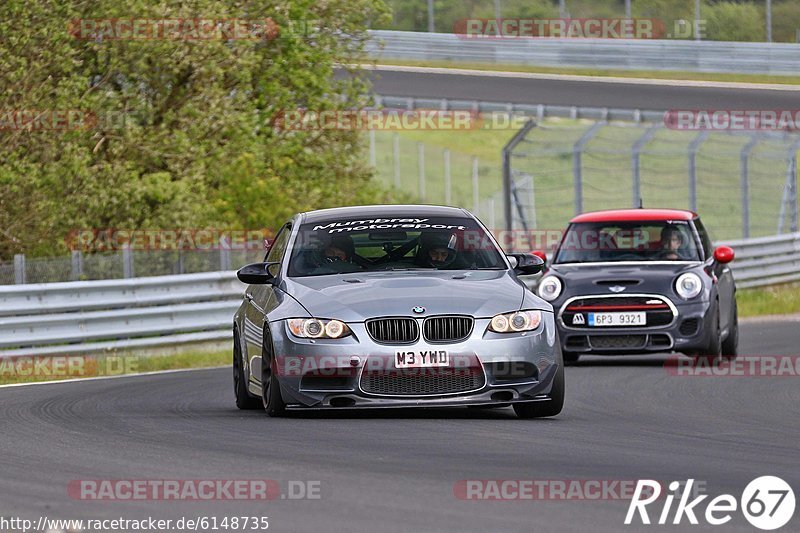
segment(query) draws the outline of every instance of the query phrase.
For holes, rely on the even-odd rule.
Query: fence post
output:
[[[750,233],[749,173],[749,158],[752,151],[758,142],[758,138],[754,136],[745,144],[740,153],[740,186],[742,214],[742,238],[750,238]]]
[[[782,235],[784,228],[784,220],[786,216],[787,208],[790,221],[790,231],[794,232],[798,232],[798,203],[797,180],[797,152],[800,147],[800,140],[794,143],[788,153],[786,179],[782,196],[777,233]]]
[[[134,260],[132,251],[129,246],[130,245],[125,244],[122,249],[123,277],[127,279],[135,277]]]
[[[83,253],[79,250],[73,250],[71,253],[71,272],[70,279],[74,281],[75,280],[80,280],[83,274]]]
[[[395,187],[399,189],[401,187],[400,166],[400,139],[399,135],[396,131],[393,135],[393,160],[394,182]]]
[[[689,150],[689,202],[690,210],[696,212],[697,210],[697,167],[696,162],[697,154],[702,143],[709,137],[709,131],[702,131],[691,141],[688,148]]]
[[[640,160],[641,152],[644,147],[653,137],[659,125],[654,125],[649,128],[634,144],[632,148],[632,162],[633,174],[632,195],[633,201],[632,203],[634,208],[638,207],[642,204],[641,187]],[[641,119],[639,116],[637,122]]]
[[[369,163],[372,168],[376,168],[376,134],[374,129],[370,129],[368,134],[369,140]]]
[[[512,169],[511,158],[513,151],[520,142],[522,142],[529,132],[535,127],[536,123],[534,120],[529,120],[512,138],[504,147],[502,151],[503,175],[504,218],[506,229],[513,230],[512,190],[513,189],[512,176]]]
[[[14,254],[14,264],[15,284],[27,284],[26,273],[26,262],[24,254]]]
[[[220,270],[225,271],[232,269],[231,252],[231,247],[230,242],[225,236],[221,236],[219,242]]]
[[[444,149],[443,158],[444,156],[444,171],[445,201],[445,205],[452,205],[452,191],[450,157],[450,149]]]
[[[473,200],[473,212],[477,215],[479,208],[479,162],[478,157],[474,156],[472,158],[472,178]]]
[[[419,198],[421,202],[425,201],[426,192],[425,183],[426,179],[425,174],[425,155],[424,144],[420,142],[417,143],[418,151],[418,163],[419,185]]]
[[[573,175],[574,197],[574,213],[577,215],[583,212],[583,191],[582,168],[582,154],[586,145],[606,123],[602,122],[597,122],[588,129],[575,144],[573,148]]]

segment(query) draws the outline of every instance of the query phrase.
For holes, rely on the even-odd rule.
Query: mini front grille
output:
[[[399,318],[383,318],[370,320],[366,322],[366,327],[371,338],[375,341],[381,343],[406,344],[415,342],[419,336],[419,328],[416,320],[412,318]]]
[[[481,368],[475,367],[458,368],[448,367],[440,368],[416,368],[408,369],[364,371],[361,378],[360,385],[363,391],[370,394],[408,396],[453,394],[477,390],[485,386],[485,376]]]
[[[674,320],[673,311],[665,299],[659,296],[636,296],[628,296],[594,297],[590,296],[578,298],[570,302],[562,312],[561,319],[566,326],[577,329],[595,329],[596,326],[589,326],[588,313],[621,312],[646,312],[645,325],[635,326],[626,326],[633,328],[667,326]]]
[[[423,325],[423,332],[425,340],[432,342],[456,342],[461,341],[469,337],[472,331],[474,322],[472,317],[456,316],[443,316],[439,317],[431,317],[426,320]]]
[[[645,346],[647,339],[647,335],[611,335],[599,336],[589,336],[590,345],[594,349],[626,349],[641,348]]]

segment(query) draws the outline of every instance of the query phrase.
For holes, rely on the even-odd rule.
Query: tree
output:
[[[143,0],[108,0],[101,3],[57,0],[6,0],[0,7],[0,131],[2,139],[0,171],[0,258],[21,252],[38,255],[64,251],[63,237],[74,228],[276,227],[291,211],[387,199],[387,193],[373,185],[361,149],[358,131],[282,131],[274,127],[274,116],[285,109],[339,110],[365,105],[366,81],[355,69],[347,76],[334,76],[335,67],[364,61],[365,27],[387,15],[381,0],[353,0],[334,2],[311,0],[248,2],[217,0],[156,4]],[[265,21],[270,18],[279,29],[265,38],[249,39],[83,39],[91,31],[80,32],[96,19],[176,20],[213,19],[258,21],[261,29],[272,27]],[[87,128],[32,131],[12,125],[22,110],[83,112]]]

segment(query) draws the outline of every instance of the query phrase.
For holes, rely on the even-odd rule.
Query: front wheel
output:
[[[739,338],[738,317],[738,305],[734,300],[734,305],[731,323],[728,335],[721,345],[722,357],[723,357],[729,360],[734,360],[738,355],[738,342]]]
[[[581,354],[574,352],[563,352],[563,360],[565,365],[568,366],[576,365],[581,357]]]
[[[706,349],[696,356],[697,359],[703,359],[711,362],[719,360],[722,354],[722,348],[720,327],[719,306],[718,303],[712,314],[712,320],[709,326],[709,340]]]
[[[271,341],[267,335],[265,335],[262,352],[262,377],[261,381],[262,399],[262,404],[265,411],[270,417],[280,417],[285,415],[286,411],[286,406],[281,394],[276,372],[273,366],[274,360],[272,350]]]

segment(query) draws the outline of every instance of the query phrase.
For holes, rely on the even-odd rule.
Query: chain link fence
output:
[[[562,228],[574,214],[594,210],[643,206],[681,208],[698,211],[716,238],[723,240],[766,236],[798,231],[797,158],[800,136],[794,133],[756,132],[697,132],[669,130],[659,123],[641,124],[620,122],[568,121],[553,119],[537,123],[510,153],[511,193],[513,228]]]

